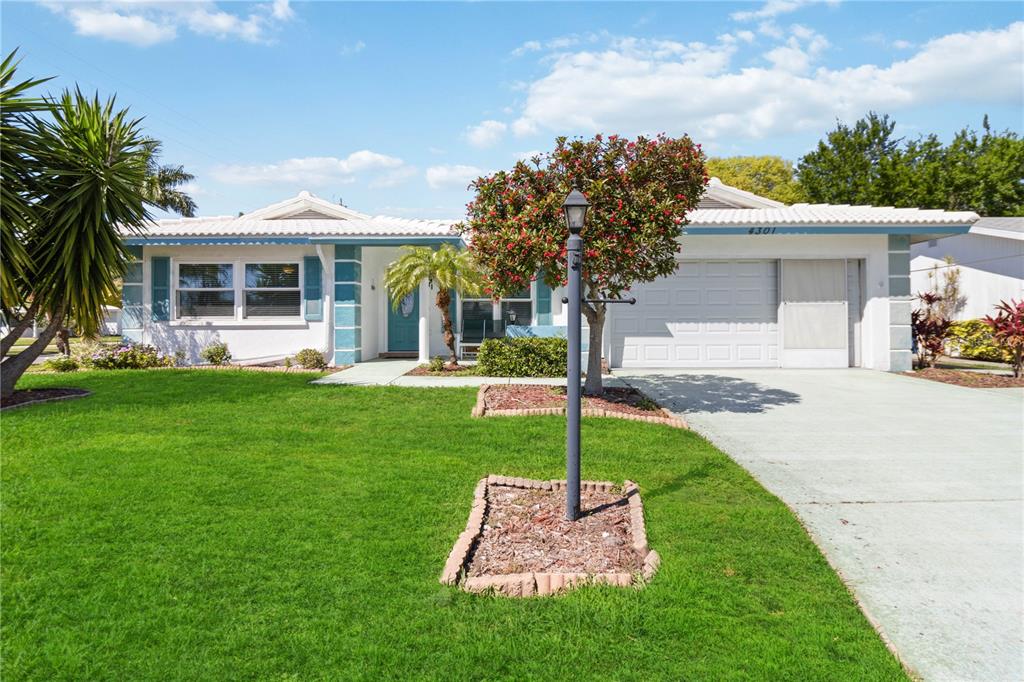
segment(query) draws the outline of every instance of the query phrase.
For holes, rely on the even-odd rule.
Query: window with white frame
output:
[[[298,261],[285,263],[249,263],[245,264],[244,299],[244,314],[245,318],[294,317],[301,315],[300,267]]]
[[[232,263],[182,263],[178,267],[176,312],[178,318],[235,317],[234,268]]]

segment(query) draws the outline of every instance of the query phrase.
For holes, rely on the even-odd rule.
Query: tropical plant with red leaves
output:
[[[569,233],[563,220],[561,203],[574,187],[585,193],[591,206],[582,235],[584,242],[583,286],[586,299],[616,298],[636,283],[650,281],[676,271],[679,246],[678,238],[687,222],[687,213],[696,207],[708,182],[702,148],[688,137],[673,138],[662,135],[632,139],[598,135],[590,140],[557,138],[554,150],[517,163],[512,169],[476,179],[472,184],[476,196],[467,206],[467,219],[459,226],[478,262],[489,272],[485,292],[496,298],[522,289],[540,274],[551,288],[566,284],[565,244]],[[583,313],[588,323],[590,339],[585,392],[598,395],[602,390],[600,366],[605,303],[583,304]]]
[[[1016,301],[1012,300],[1008,302],[1002,301],[996,307],[997,314],[993,316],[987,316],[982,320],[992,329],[992,335],[996,343],[1009,354],[1014,376],[1020,378],[1024,364],[1024,300]]]
[[[946,339],[949,335],[952,322],[938,312],[936,305],[942,301],[943,297],[933,292],[922,292],[917,295],[917,299],[923,303],[924,307],[913,311],[911,317],[912,333],[917,342],[918,350],[919,366],[934,367],[938,357],[943,353]]]

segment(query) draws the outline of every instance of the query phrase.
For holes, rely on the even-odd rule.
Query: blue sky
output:
[[[197,178],[191,190],[205,216],[248,211],[306,190],[365,212],[427,218],[460,218],[468,181],[481,173],[512,165],[520,155],[549,148],[556,135],[690,133],[711,155],[776,154],[796,160],[840,119],[852,121],[872,109],[893,114],[903,135],[936,132],[945,139],[967,123],[977,128],[986,112],[996,128],[1024,129],[1024,7],[1021,3],[835,2],[779,0],[757,3],[316,3],[160,2],[113,0],[102,2],[5,2],[2,7],[3,50],[20,47],[23,75],[57,75],[48,90],[74,85],[112,95],[145,119],[148,132],[164,142],[164,161],[184,164]]]

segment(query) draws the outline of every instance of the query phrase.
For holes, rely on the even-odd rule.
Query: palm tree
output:
[[[27,91],[50,79],[31,79],[19,82],[15,81],[17,65],[15,49],[0,64],[0,180],[0,260],[0,310],[6,320],[12,322],[12,332],[16,330],[15,338],[19,337],[34,319],[37,306],[26,300],[21,286],[31,269],[32,262],[25,245],[26,236],[37,219],[33,199],[39,192],[31,161],[32,156],[39,142],[24,123],[27,117],[49,106],[44,99],[27,95]]]
[[[160,165],[158,161],[161,147],[160,141],[149,139],[145,142],[148,152],[146,180],[143,186],[143,201],[162,210],[173,212],[186,217],[193,217],[197,207],[195,201],[186,193],[178,188],[193,181],[194,175],[185,171],[181,165]]]
[[[450,351],[449,361],[450,365],[458,365],[450,309],[451,295],[453,291],[462,296],[479,296],[483,279],[479,268],[468,251],[457,249],[448,243],[435,250],[425,246],[405,246],[401,248],[405,253],[387,267],[384,281],[396,310],[402,298],[417,291],[422,281],[426,280],[431,288],[437,284],[436,305],[441,312],[444,340]]]
[[[72,317],[85,335],[95,335],[103,318],[103,304],[125,271],[130,256],[124,240],[124,232],[141,234],[149,217],[143,192],[152,155],[152,143],[141,133],[140,120],[129,118],[127,109],[115,110],[114,98],[102,103],[97,95],[90,98],[77,89],[49,102],[49,118],[24,117],[18,125],[39,142],[28,162],[40,189],[26,200],[33,204],[34,216],[23,237],[31,266],[18,286],[24,300],[30,300],[50,321],[37,339],[20,354],[8,358],[4,352],[0,366],[0,397],[9,397],[21,375],[55,335],[67,317]]]

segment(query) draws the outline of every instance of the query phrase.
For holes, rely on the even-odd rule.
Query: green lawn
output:
[[[421,389],[309,386],[309,375],[187,371],[121,372],[26,376],[23,387],[83,386],[96,392],[90,398],[13,410],[2,416],[2,679],[273,679],[528,680],[582,678],[596,680],[907,679],[789,510],[707,442],[693,434],[662,426],[609,419],[586,419],[583,428],[585,478],[638,481],[644,497],[650,542],[663,555],[662,569],[646,589],[586,588],[555,598],[520,600],[466,594],[437,583],[445,558],[466,520],[475,482],[489,472],[526,477],[563,477],[564,417],[470,419],[476,389]]]

